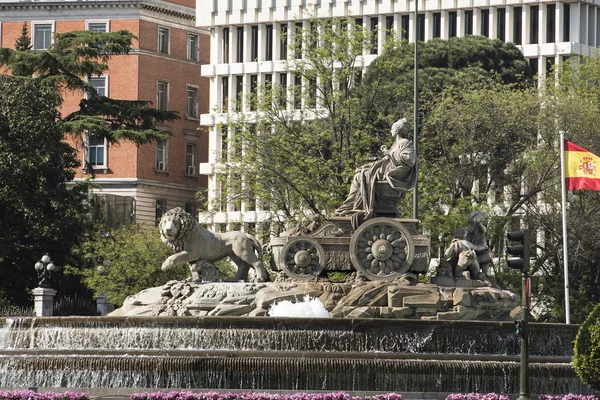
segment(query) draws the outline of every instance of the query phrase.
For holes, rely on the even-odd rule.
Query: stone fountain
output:
[[[519,389],[519,338],[513,330],[520,297],[497,286],[485,271],[491,259],[484,234],[483,213],[472,213],[466,234],[457,234],[430,283],[418,282],[428,267],[429,239],[417,231],[417,221],[397,216],[398,201],[414,184],[414,151],[410,142],[399,134],[406,131],[406,120],[401,120],[391,129],[396,141],[382,159],[359,168],[346,202],[324,223],[316,218],[308,224],[301,224],[270,241],[271,267],[281,275],[272,283],[262,261],[262,248],[255,238],[243,232],[216,233],[207,230],[182,209],[169,210],[160,221],[161,237],[175,252],[163,264],[163,269],[187,262],[192,278],[147,289],[127,299],[122,307],[107,317],[36,318],[0,319],[0,387],[136,388],[311,391],[392,392],[479,392],[518,393]],[[571,368],[572,344],[578,325],[530,324],[530,389],[532,393],[564,394],[569,392],[590,393]],[[320,299],[333,319],[276,318],[266,316],[271,305],[282,300],[301,302],[306,295]],[[234,282],[221,282],[213,262],[228,256],[238,267]],[[327,272],[345,272],[348,277],[344,283],[329,282]]]
[[[517,393],[519,388],[519,344],[512,322],[454,321],[386,319],[317,319],[253,317],[53,317],[53,318],[0,319],[0,387],[135,388],[184,388],[266,390],[288,390],[430,392],[484,392]],[[573,325],[531,324],[531,393],[589,393],[571,367],[572,343],[578,327]]]

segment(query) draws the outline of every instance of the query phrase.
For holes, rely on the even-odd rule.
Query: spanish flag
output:
[[[564,160],[565,164],[564,168],[566,190],[600,190],[600,158],[587,150],[578,146],[567,140],[564,140]]]

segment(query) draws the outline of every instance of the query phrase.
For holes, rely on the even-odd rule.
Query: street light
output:
[[[38,284],[40,288],[51,288],[51,277],[52,273],[56,270],[55,264],[51,261],[50,256],[47,254],[42,257],[40,261],[36,262],[34,267],[38,272],[38,277],[41,279]]]

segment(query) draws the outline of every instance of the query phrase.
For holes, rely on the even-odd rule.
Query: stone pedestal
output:
[[[32,290],[34,296],[35,310],[36,316],[40,317],[43,316],[53,316],[53,309],[54,297],[58,291],[50,288],[43,288],[39,287]]]
[[[96,296],[97,306],[97,315],[99,316],[103,316],[107,315],[109,311],[108,308],[106,301],[105,293],[101,292]]]

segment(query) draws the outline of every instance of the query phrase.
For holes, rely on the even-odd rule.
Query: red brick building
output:
[[[77,173],[77,179],[93,178],[98,187],[94,192],[133,198],[133,212],[137,223],[154,223],[163,210],[178,206],[195,213],[198,205],[196,193],[206,189],[206,177],[198,174],[199,163],[208,161],[208,133],[199,124],[200,115],[208,112],[208,79],[200,76],[200,66],[209,62],[209,37],[207,32],[195,27],[195,0],[131,0],[41,1],[31,2],[0,0],[0,46],[14,48],[16,39],[21,35],[23,23],[27,24],[34,49],[45,50],[52,42],[54,33],[82,30],[110,31],[127,30],[135,35],[134,49],[129,55],[115,56],[109,61],[109,70],[104,76],[91,78],[90,82],[100,93],[116,99],[151,101],[155,107],[178,112],[181,119],[160,127],[172,134],[166,142],[138,146],[125,141],[115,146],[97,140],[69,141],[78,149],[82,167]],[[75,110],[84,93],[66,94],[62,112],[66,115]]]

